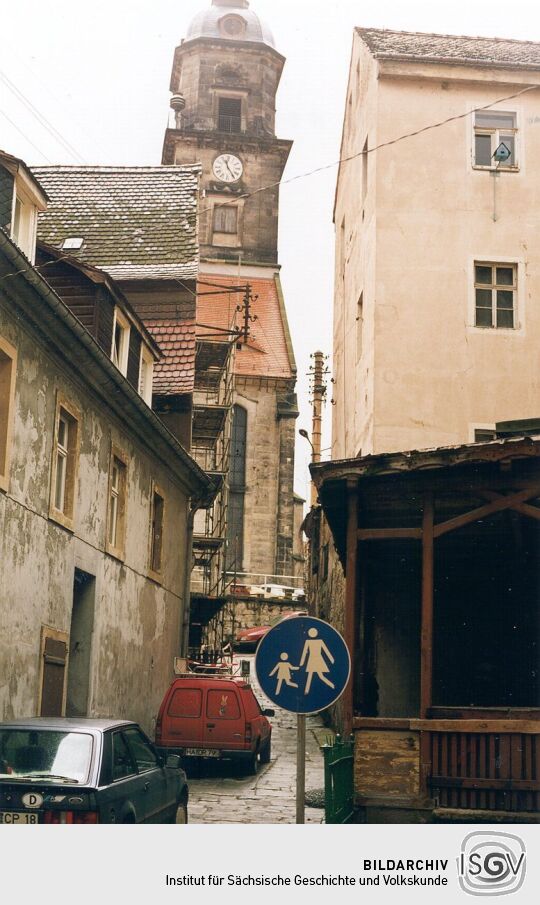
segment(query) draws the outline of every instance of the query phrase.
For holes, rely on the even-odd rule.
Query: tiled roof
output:
[[[231,293],[227,292],[209,295],[202,294],[212,292],[212,286],[238,286],[247,282],[251,285],[253,295],[258,297],[253,303],[251,312],[257,319],[251,324],[249,342],[236,351],[234,372],[240,376],[253,376],[290,378],[294,376],[295,368],[284,311],[280,296],[279,278],[275,276],[265,279],[208,275],[201,274],[201,281],[198,286],[197,313],[197,324],[228,329],[234,321],[237,305],[243,304],[243,292]],[[197,335],[203,335],[209,331],[197,325]]]
[[[75,254],[79,259],[104,269],[115,279],[195,278],[198,270],[197,201],[200,166],[136,167],[91,167],[48,166],[32,168],[32,172],[45,189],[50,200],[47,211],[39,215],[38,238],[60,248],[66,238],[83,238],[83,248]]]
[[[176,320],[146,320],[145,324],[150,334],[159,345],[163,355],[162,361],[155,363],[154,370],[153,392],[157,395],[175,395],[193,392],[195,369],[195,320],[188,320],[180,322]]]
[[[428,62],[446,62],[465,65],[528,69],[540,69],[540,43],[507,39],[405,32],[367,28],[356,28],[357,32],[376,58],[385,59],[410,60]]]

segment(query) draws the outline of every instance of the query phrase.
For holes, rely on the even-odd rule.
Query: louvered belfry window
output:
[[[242,126],[242,102],[240,98],[220,97],[218,109],[218,125],[219,131],[231,133],[237,133],[241,132]]]

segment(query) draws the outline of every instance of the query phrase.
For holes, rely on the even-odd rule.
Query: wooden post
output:
[[[354,696],[355,656],[356,624],[358,537],[358,483],[356,479],[347,480],[347,511],[346,579],[344,639],[348,647],[351,659],[351,675],[343,695],[343,734],[346,738],[352,733],[354,710]]]
[[[426,719],[432,703],[433,665],[433,611],[434,589],[434,507],[433,494],[429,491],[424,497],[422,540],[422,598],[421,621],[421,665],[420,688],[420,719]],[[429,732],[421,732],[420,743],[420,792],[424,795],[428,795],[428,783],[431,770],[431,741]]]

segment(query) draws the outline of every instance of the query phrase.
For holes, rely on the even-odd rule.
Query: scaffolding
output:
[[[193,404],[192,454],[201,468],[220,482],[220,490],[211,508],[198,512],[194,523],[193,554],[193,568],[191,582],[191,593],[213,599],[223,598],[227,580],[225,564],[228,497],[233,391],[233,370],[235,343],[230,334],[224,334],[222,339],[208,339],[203,335],[196,340],[195,382]]]

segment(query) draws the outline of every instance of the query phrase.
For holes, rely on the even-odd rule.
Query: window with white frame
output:
[[[113,327],[111,358],[113,362],[118,368],[124,376],[127,374],[129,347],[130,327],[129,322],[119,309],[115,308]]]
[[[154,361],[151,351],[142,343],[141,350],[139,377],[139,394],[147,404],[150,408],[152,404],[153,378]]]
[[[125,545],[126,514],[127,478],[127,459],[117,448],[113,446],[111,454],[109,477],[109,495],[107,551],[119,557],[123,557]]]
[[[475,326],[485,328],[500,328],[511,329],[516,326],[517,289],[517,267],[516,263],[510,264],[475,262]]]
[[[12,239],[33,263],[35,259],[35,245],[37,221],[37,211],[35,205],[28,201],[24,195],[17,192],[14,199],[11,235]]]
[[[0,489],[8,490],[12,423],[13,419],[15,380],[17,354],[15,348],[0,336]]]
[[[515,112],[506,112],[490,110],[483,110],[474,112],[474,138],[473,163],[475,167],[494,169],[516,169],[518,165],[517,126],[517,116]],[[503,145],[508,159],[497,161],[494,156],[496,151]]]
[[[52,475],[50,509],[50,516],[65,526],[71,528],[73,523],[79,448],[79,425],[80,417],[77,411],[64,400],[59,398],[57,405],[53,451]]]

